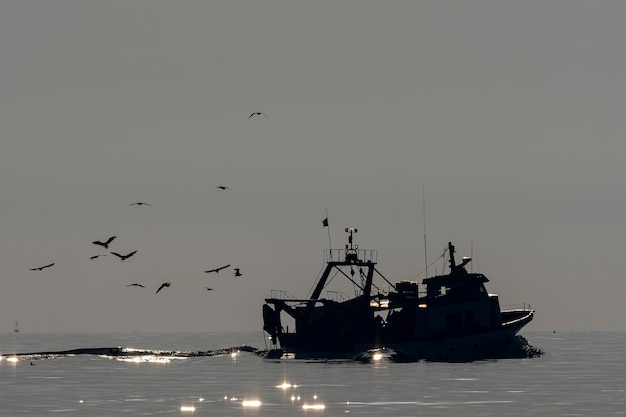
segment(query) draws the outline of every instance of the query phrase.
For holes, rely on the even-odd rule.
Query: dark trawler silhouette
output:
[[[484,284],[489,281],[485,275],[466,271],[465,266],[472,260],[466,257],[458,265],[455,260],[455,247],[449,242],[450,270],[448,274],[423,278],[422,285],[414,281],[400,281],[393,284],[377,270],[377,251],[361,249],[351,243],[356,229],[346,227],[349,237],[346,248],[325,251],[326,266],[309,298],[298,299],[283,291],[274,290],[263,306],[263,328],[269,335],[274,348],[267,355],[273,359],[284,357],[307,358],[349,358],[365,360],[375,352],[391,354],[392,359],[409,361],[422,360],[455,362],[494,358],[506,353],[510,347],[519,343],[518,331],[533,319],[534,312],[527,303],[517,309],[501,310],[498,296],[487,292]],[[338,291],[330,291],[343,283],[354,291],[355,296],[351,298]],[[519,348],[513,357],[522,357]]]

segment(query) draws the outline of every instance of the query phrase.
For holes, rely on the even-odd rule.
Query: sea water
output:
[[[62,335],[15,333],[0,334],[0,416],[269,416],[356,415],[381,416],[626,416],[626,332],[561,332],[521,332],[532,345],[543,349],[546,353],[541,358],[479,361],[467,363],[439,363],[433,362],[395,363],[384,360],[370,363],[346,362],[269,361],[249,352],[234,350],[213,356],[182,358],[143,355],[132,360],[91,354],[41,358],[26,357],[14,358],[15,353],[54,351],[98,347],[120,347],[153,350],[204,351],[242,345],[266,348],[263,335],[255,333],[185,334],[68,334]]]

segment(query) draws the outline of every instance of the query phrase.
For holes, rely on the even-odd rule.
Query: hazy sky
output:
[[[489,276],[488,291],[499,294],[502,306],[529,302],[537,312],[529,330],[624,330],[626,279],[622,266],[625,258],[626,133],[626,2],[550,1],[127,1],[0,1],[0,331],[11,331],[17,320],[23,332],[262,331],[261,306],[274,288],[304,297],[321,269],[329,234],[321,225],[328,208],[332,246],[343,246],[346,225],[359,228],[356,242],[363,248],[378,249],[379,270],[393,281],[415,278],[424,268],[423,188],[425,192],[427,252],[433,262],[453,240],[460,255],[474,254],[473,268]],[[138,253],[123,263],[111,255],[91,261],[90,256],[108,253],[90,242],[117,235],[110,250]],[[227,264],[231,268],[210,276],[202,271]],[[167,280],[173,284],[155,296],[156,287]],[[52,262],[56,265],[42,271],[28,270]],[[242,277],[232,277],[232,266],[241,268]],[[428,272],[443,272],[441,261]],[[128,205],[141,200],[155,207]],[[136,281],[148,288],[125,287]],[[254,111],[268,115],[248,119]]]

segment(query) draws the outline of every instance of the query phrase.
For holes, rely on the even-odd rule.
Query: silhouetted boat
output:
[[[326,265],[309,298],[297,299],[286,292],[274,290],[263,306],[264,331],[269,334],[272,345],[267,358],[361,358],[375,348],[388,353],[397,360],[467,361],[498,357],[498,353],[510,343],[518,341],[518,331],[533,319],[534,312],[528,304],[517,309],[501,310],[498,296],[487,292],[484,285],[488,280],[485,275],[466,271],[465,266],[472,260],[466,257],[458,265],[455,260],[455,247],[449,242],[450,270],[448,274],[424,278],[422,282],[404,281],[391,284],[377,269],[377,251],[360,249],[352,243],[354,229],[346,228],[349,235],[349,244],[343,249],[325,250]],[[347,282],[355,290],[355,297],[349,298],[336,291],[328,291],[327,286],[332,282],[336,283],[340,279]],[[328,297],[321,296],[326,289]]]

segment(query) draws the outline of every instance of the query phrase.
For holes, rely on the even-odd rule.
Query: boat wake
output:
[[[234,353],[247,352],[261,356],[265,355],[266,351],[245,345],[231,347],[204,351],[183,351],[142,349],[118,347],[82,348],[58,351],[51,351],[20,353],[8,355],[0,355],[0,359],[4,359],[13,358],[21,360],[39,360],[61,358],[79,355],[94,355],[126,361],[139,362],[143,361],[156,362],[161,362],[165,359],[181,359],[199,357],[206,357],[222,355],[230,355]]]
[[[512,338],[510,342],[505,345],[493,355],[492,359],[514,359],[535,358],[543,356],[546,352],[542,349],[531,345],[526,338],[520,335],[517,335]]]

